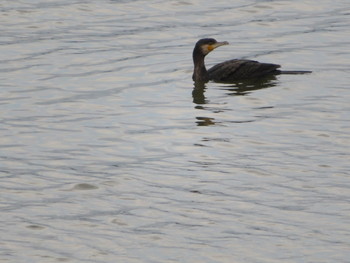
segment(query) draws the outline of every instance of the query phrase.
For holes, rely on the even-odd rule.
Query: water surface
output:
[[[1,177],[0,248],[0,262],[267,262],[347,262],[350,257],[349,153],[350,137],[349,113],[350,21],[347,1],[236,1],[232,4],[225,1],[39,1],[3,1],[0,5],[0,80],[1,85],[0,172]],[[206,63],[210,65],[232,58],[246,58],[281,64],[285,70],[313,70],[311,75],[283,75],[259,83],[225,84],[209,83],[197,89],[191,80],[192,70],[191,54],[195,42],[201,37],[212,37],[232,44],[216,50],[207,57]]]

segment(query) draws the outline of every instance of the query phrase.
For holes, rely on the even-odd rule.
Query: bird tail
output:
[[[313,72],[311,71],[288,71],[280,70],[280,74],[288,74],[292,75],[299,74],[308,74]]]

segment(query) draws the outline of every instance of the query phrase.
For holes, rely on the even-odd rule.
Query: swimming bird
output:
[[[194,69],[192,79],[196,82],[207,82],[210,80],[217,82],[232,82],[240,80],[253,79],[265,77],[270,75],[285,74],[300,74],[311,73],[311,71],[283,71],[279,69],[281,66],[277,64],[267,63],[262,63],[253,60],[237,59],[229,60],[218,64],[207,70],[206,69],[204,61],[205,56],[218,47],[229,44],[227,41],[219,42],[212,38],[205,38],[199,40],[196,44],[193,51],[193,57]]]

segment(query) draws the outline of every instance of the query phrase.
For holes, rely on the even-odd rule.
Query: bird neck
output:
[[[200,52],[196,52],[196,50],[195,49],[193,53],[193,57],[194,69],[192,79],[197,82],[205,82],[209,81],[209,78],[208,73],[205,66],[204,60],[205,56]]]

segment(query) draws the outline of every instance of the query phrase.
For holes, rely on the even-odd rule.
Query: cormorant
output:
[[[280,66],[281,65],[268,63],[262,63],[253,60],[237,59],[229,60],[218,64],[207,70],[206,69],[204,61],[205,56],[217,47],[230,44],[227,41],[219,42],[212,38],[204,38],[197,42],[193,51],[193,55],[194,69],[192,79],[196,82],[207,82],[211,80],[218,82],[233,82],[239,80],[261,78],[269,75],[286,74],[300,74],[311,73],[311,71],[285,71],[279,70]]]

